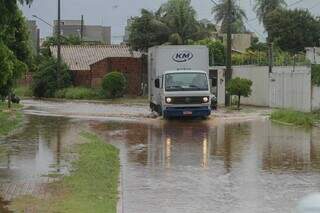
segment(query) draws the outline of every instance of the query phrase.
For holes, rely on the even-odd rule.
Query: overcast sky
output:
[[[152,10],[156,10],[165,0],[61,0],[62,4],[62,19],[80,19],[82,13],[85,19],[85,24],[99,25],[112,26],[112,31],[113,41],[115,42],[120,39],[116,36],[124,36],[124,28],[126,25],[126,20],[130,17],[139,15],[141,9],[144,8]],[[32,16],[34,14],[44,19],[50,23],[57,17],[57,0],[34,0],[34,1],[31,7],[24,7],[23,12],[28,19],[33,19]],[[255,18],[255,14],[252,9],[254,5],[255,0],[237,0],[242,8],[244,8],[248,17],[248,21],[247,28],[251,31],[255,31],[262,40],[265,35],[263,29]],[[212,20],[211,8],[213,5],[210,0],[192,0],[192,3],[198,14],[198,19],[206,18]],[[310,9],[314,15],[320,15],[320,0],[287,0],[288,5],[295,3],[291,8],[297,7]],[[47,25],[37,20],[37,23],[41,31],[41,36],[44,37],[52,34],[52,29]]]

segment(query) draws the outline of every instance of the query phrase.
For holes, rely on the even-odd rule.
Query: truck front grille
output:
[[[202,104],[203,102],[203,97],[172,97],[172,104]]]

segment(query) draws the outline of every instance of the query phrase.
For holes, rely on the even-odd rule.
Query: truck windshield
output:
[[[206,74],[202,73],[171,73],[165,75],[165,87],[166,91],[207,91],[208,89],[208,83]]]

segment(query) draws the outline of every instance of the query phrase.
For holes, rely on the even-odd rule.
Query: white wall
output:
[[[312,89],[312,109],[313,111],[320,110],[320,87],[313,86]]]
[[[242,98],[241,103],[247,105],[261,106],[277,108],[288,108],[301,111],[310,112],[311,110],[311,103],[320,109],[320,88],[314,89],[314,96],[312,101],[311,86],[311,68],[306,66],[300,67],[287,66],[283,67],[273,67],[273,73],[269,75],[269,68],[266,66],[233,66],[233,77],[237,77],[249,79],[253,81],[252,94],[249,98]],[[218,84],[218,104],[223,106],[224,100],[225,85]],[[223,73],[224,67],[213,67]],[[218,77],[224,79],[224,75]]]
[[[311,112],[311,67],[295,67],[289,66],[287,67],[274,67],[273,72],[270,76],[270,99],[269,106],[275,108],[280,108],[293,109],[298,111]]]
[[[244,78],[251,80],[253,82],[252,89],[252,94],[250,97],[241,99],[241,103],[246,105],[265,106],[269,106],[269,71],[268,67],[256,66],[237,66],[233,67],[233,78],[237,77]]]

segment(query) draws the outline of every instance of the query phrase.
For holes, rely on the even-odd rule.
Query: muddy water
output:
[[[7,201],[21,195],[32,194],[40,196],[46,194],[46,183],[53,181],[60,175],[68,173],[70,159],[72,156],[69,152],[72,143],[74,143],[77,136],[83,125],[78,120],[59,117],[26,116],[26,124],[23,129],[16,134],[9,137],[0,139],[0,196]],[[2,202],[0,198],[0,211]]]
[[[102,124],[95,126],[106,138],[121,149],[121,154],[123,178],[122,180],[123,196],[122,204],[123,212],[130,213],[156,213],[171,212],[175,213],[198,212],[238,212],[249,213],[292,212],[298,202],[303,196],[320,190],[320,131],[316,129],[311,131],[290,127],[279,126],[268,121],[260,121],[212,126],[209,122],[172,121],[157,125],[110,123]]]
[[[64,109],[63,105],[46,103],[46,107],[41,110],[42,104],[30,104],[26,110],[28,123],[20,133],[5,139],[0,139],[1,148],[0,157],[0,192],[5,200],[9,200],[18,194],[29,193],[37,194],[44,192],[40,185],[51,180],[47,175],[54,173],[62,174],[67,173],[70,159],[65,153],[68,148],[74,141],[79,132],[87,128],[95,131],[121,150],[122,176],[121,180],[122,212],[129,213],[199,213],[214,212],[218,213],[229,212],[253,213],[292,212],[299,200],[306,195],[320,190],[320,129],[307,130],[277,125],[265,120],[228,124],[211,120],[207,121],[171,121],[167,122],[159,120],[143,122],[143,118],[138,121],[116,121],[96,119],[102,115],[91,117],[92,113],[80,112],[74,106],[72,116],[62,117],[47,117],[42,115],[55,115],[66,116],[66,111],[72,111],[72,109]],[[93,111],[97,108],[101,109],[105,106],[95,106],[91,109],[86,107],[86,111]],[[0,213],[5,204],[0,200]],[[83,116],[88,116],[85,121],[78,118]]]

